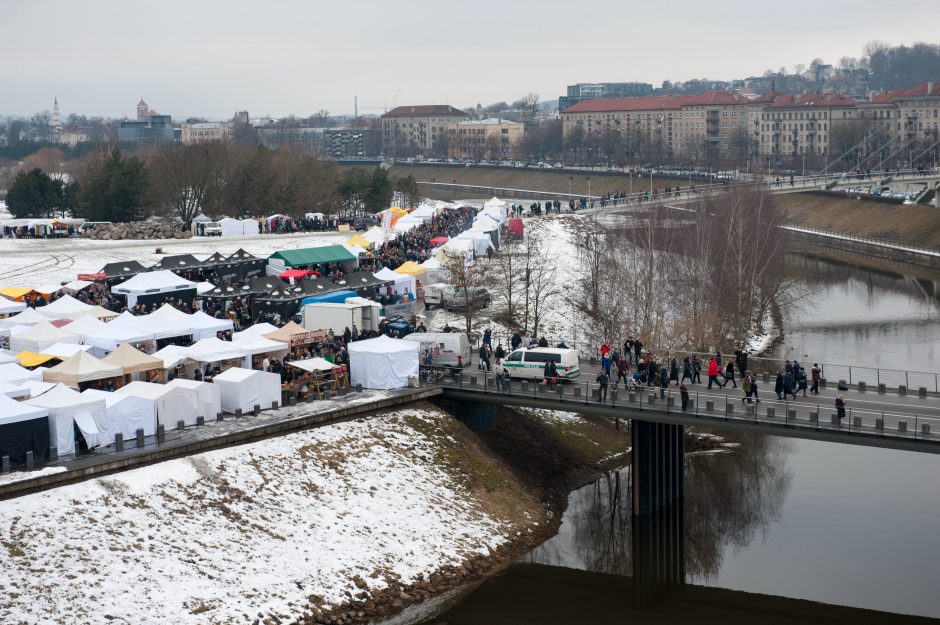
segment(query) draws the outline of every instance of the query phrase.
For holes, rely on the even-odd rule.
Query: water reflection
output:
[[[784,439],[738,434],[726,438],[734,446],[732,453],[694,454],[687,457],[685,471],[686,572],[688,581],[706,581],[716,576],[727,553],[743,549],[777,520],[790,485],[791,475],[787,462],[792,444]],[[606,473],[601,479],[572,493],[558,534],[529,554],[523,561],[628,576],[633,574],[632,551],[630,467]]]
[[[833,363],[855,363],[866,366],[916,371],[937,371],[940,364],[935,358],[940,342],[940,283],[922,278],[872,270],[851,265],[797,254],[788,254],[786,258],[788,272],[794,281],[797,304],[783,311],[784,342],[773,351],[777,357]]]

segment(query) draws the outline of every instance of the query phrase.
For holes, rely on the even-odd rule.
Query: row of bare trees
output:
[[[774,306],[788,302],[790,286],[782,266],[786,232],[782,228],[784,214],[769,195],[759,188],[734,186],[724,193],[688,206],[687,212],[678,213],[663,209],[652,209],[616,226],[604,225],[591,218],[572,220],[571,235],[580,253],[579,291],[572,301],[585,317],[584,333],[592,341],[617,340],[632,334],[642,336],[647,344],[667,349],[728,347],[742,344],[763,322]]]

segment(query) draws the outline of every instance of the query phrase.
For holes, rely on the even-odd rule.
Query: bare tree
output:
[[[523,244],[517,239],[506,238],[502,242],[500,252],[486,262],[487,285],[505,305],[502,315],[504,323],[510,327],[515,325],[518,312],[518,297],[516,292],[522,280],[519,274],[524,263],[521,257],[523,250]]]
[[[453,285],[458,292],[462,291],[464,302],[463,312],[465,324],[465,331],[469,340],[473,331],[474,321],[478,312],[474,300],[473,294],[476,289],[484,286],[485,281],[484,276],[483,265],[471,259],[460,252],[455,252],[444,255],[442,266],[448,278],[448,282]]]

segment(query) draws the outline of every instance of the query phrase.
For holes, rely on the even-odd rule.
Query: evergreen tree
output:
[[[63,213],[68,210],[67,193],[72,185],[64,185],[61,180],[54,179],[37,167],[28,172],[21,171],[17,174],[11,187],[8,192],[6,201],[11,214],[17,218],[42,218],[53,217],[57,211]]]
[[[412,174],[397,179],[395,183],[395,191],[401,194],[401,200],[406,207],[410,208],[414,208],[421,202],[422,198],[417,182]]]
[[[372,213],[376,213],[389,207],[393,196],[393,185],[386,169],[377,166],[372,173],[370,185],[363,198],[364,204],[367,211]]]
[[[119,150],[114,150],[99,164],[90,168],[85,177],[83,186],[79,194],[78,213],[89,221],[127,222],[145,219],[149,184],[147,173],[143,163],[136,157],[124,158]]]

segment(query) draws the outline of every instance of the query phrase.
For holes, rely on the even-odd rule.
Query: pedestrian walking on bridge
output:
[[[839,394],[835,400],[835,407],[837,411],[837,416],[840,421],[846,416],[846,402],[844,399],[843,395]]]

